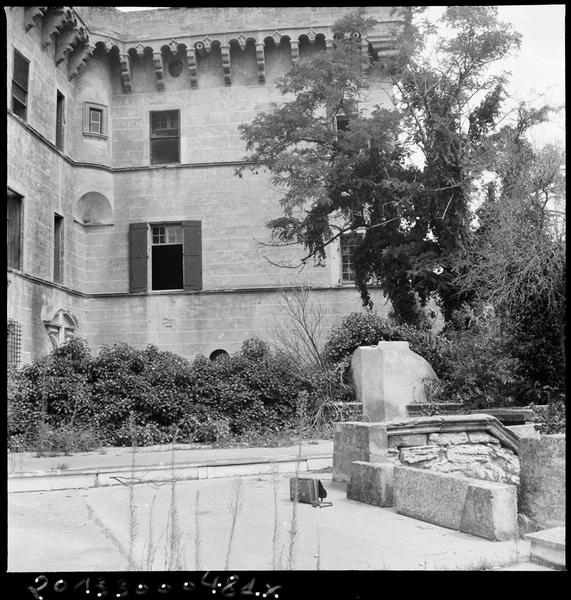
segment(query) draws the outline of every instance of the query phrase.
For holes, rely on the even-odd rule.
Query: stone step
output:
[[[530,560],[535,563],[557,569],[565,569],[565,527],[556,527],[532,533],[526,534],[524,538],[531,542],[530,555]]]

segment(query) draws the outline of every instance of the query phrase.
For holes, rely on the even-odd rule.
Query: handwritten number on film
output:
[[[282,586],[272,586],[265,584],[265,591],[256,590],[256,577],[246,583],[242,582],[239,586],[240,576],[232,575],[226,578],[222,576],[213,576],[207,571],[201,579],[202,586],[210,589],[212,595],[228,598],[251,596],[255,598],[278,600],[280,597],[278,593]],[[97,577],[94,581],[90,577],[80,580],[72,589],[83,596],[91,597],[95,599],[105,598],[109,593],[106,581],[103,577]],[[47,595],[51,591],[48,587],[49,581],[47,575],[39,575],[27,589],[35,600],[49,600]],[[130,594],[126,580],[120,579],[117,583],[114,598],[128,598]],[[148,585],[142,582],[135,586],[134,593],[135,597],[141,597],[147,595],[150,591]],[[57,593],[65,592],[68,588],[67,582],[60,578],[53,584],[53,591]],[[160,584],[155,590],[163,596],[168,596],[173,588],[171,584],[165,582]],[[182,583],[182,591],[189,592],[196,590],[196,585],[192,582],[187,580]]]

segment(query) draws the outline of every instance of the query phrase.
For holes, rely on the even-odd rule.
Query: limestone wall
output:
[[[497,419],[485,415],[451,416],[453,415],[389,421],[382,423],[361,423],[355,422],[337,423],[334,442],[333,478],[342,481],[349,481],[352,461],[380,462],[414,467],[501,483],[519,484],[519,460],[509,432],[504,438],[505,429]]]
[[[519,458],[511,449],[502,446],[499,440],[485,431],[472,431],[470,432],[434,433],[413,436],[390,436],[387,460],[394,463],[446,473],[459,474],[478,479],[517,485],[519,481]]]
[[[302,274],[270,265],[257,241],[268,241],[267,222],[280,215],[279,196],[265,175],[236,177],[233,170],[243,162],[244,148],[236,128],[280,98],[273,83],[299,58],[325,47],[325,40],[332,41],[331,23],[347,11],[344,7],[178,8],[126,14],[110,7],[32,7],[5,7],[7,25],[8,187],[23,198],[22,268],[8,271],[8,316],[21,323],[23,364],[51,349],[44,322],[63,308],[77,321],[76,332],[96,347],[121,340],[139,346],[153,343],[189,358],[220,348],[233,352],[250,335],[271,336],[280,288],[304,283],[320,289],[326,305],[326,328],[361,306],[355,287],[342,285],[339,246],[331,245],[326,268],[307,267]],[[171,292],[129,295],[129,223],[164,221],[200,220],[202,224],[202,259],[203,289],[201,293]],[[180,164],[150,165],[149,111],[172,109],[180,110]],[[29,59],[28,108],[25,120],[11,111],[13,47]],[[371,42],[380,53],[390,46],[390,27],[403,16],[393,15],[388,7],[371,7],[371,14],[379,19]],[[54,212],[64,218],[63,281],[54,283]],[[364,108],[391,103],[388,81],[371,77]],[[90,103],[104,108],[106,128],[102,134],[85,131],[85,115]],[[213,44],[208,53],[193,54],[197,41],[207,38],[229,45],[230,68],[221,63],[220,46]],[[57,91],[65,96],[63,148],[55,148]],[[81,207],[102,200],[92,208],[105,214],[104,222],[85,222]],[[276,263],[300,257],[301,249],[266,253]],[[382,315],[389,311],[381,290],[373,291],[375,306]],[[177,57],[182,58],[184,69],[178,78],[168,68]]]

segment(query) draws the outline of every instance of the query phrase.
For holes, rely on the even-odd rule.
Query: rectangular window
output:
[[[16,50],[14,50],[13,74],[12,81],[12,108],[13,112],[23,119],[27,119],[28,93],[29,61],[21,54]]]
[[[56,146],[59,150],[63,150],[64,145],[64,141],[65,103],[65,99],[63,94],[59,91],[57,91],[56,108]]]
[[[180,143],[179,114],[179,110],[170,110],[168,111],[151,111],[150,116],[150,150],[151,164],[180,163]]]
[[[182,225],[151,225],[152,239],[152,254],[151,258],[152,290],[164,290],[183,289],[183,246]]]
[[[134,223],[130,224],[129,239],[130,272],[129,289],[131,293],[144,292],[151,290],[202,290],[202,254],[201,221],[185,221],[181,223]]]
[[[341,115],[341,114],[336,116],[335,122],[337,131],[347,131],[349,126],[349,122],[351,117],[347,115]]]
[[[89,107],[89,131],[92,133],[103,134],[102,126],[103,120],[103,110]]]
[[[107,106],[96,103],[86,102],[84,104],[83,117],[83,133],[85,136],[102,137],[107,137],[108,133],[107,118]]]
[[[64,221],[63,217],[57,214],[54,214],[54,261],[53,280],[57,283],[62,283],[63,279],[63,225]]]
[[[8,366],[19,367],[20,363],[21,339],[21,324],[13,319],[9,318],[7,322],[7,362]]]
[[[340,237],[341,259],[341,277],[342,283],[351,283],[355,281],[355,269],[354,254],[356,249],[360,244],[363,238],[362,234],[347,234]]]
[[[8,190],[7,195],[7,266],[19,270],[21,269],[22,239],[22,198],[10,190]]]

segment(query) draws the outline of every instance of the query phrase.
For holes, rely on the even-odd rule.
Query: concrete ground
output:
[[[529,564],[529,541],[493,542],[400,515],[393,509],[366,505],[346,498],[346,485],[332,482],[330,470],[299,474],[321,479],[334,506],[324,508],[292,503],[289,498],[289,478],[293,473],[277,472],[246,476],[231,476],[231,469],[222,477],[176,481],[174,486],[168,481],[47,491],[25,491],[8,493],[8,572],[171,570],[276,570],[288,567],[293,512],[296,508],[292,568],[299,570],[544,570],[538,566]],[[200,457],[187,448],[180,451],[180,465],[225,461],[270,459],[272,452],[286,459],[291,449],[231,449],[222,451],[199,449]],[[41,478],[40,460],[45,472],[52,472],[50,460],[69,463],[67,469],[92,467],[102,459],[115,455],[115,449],[103,455],[92,453],[67,457],[34,459],[33,455],[10,458],[23,463],[8,478],[33,471]],[[164,450],[155,449],[137,454],[137,464],[172,459]],[[106,465],[109,469],[130,458],[129,450],[121,449]],[[303,451],[321,457],[328,442],[304,446]],[[241,501],[231,542],[232,518],[230,506],[238,497]],[[173,496],[176,510],[174,529],[170,518]],[[130,524],[134,523],[134,535],[129,536]]]
[[[317,508],[304,504],[297,504],[297,538],[294,547],[294,569],[372,570],[479,569],[515,562],[529,551],[528,541],[519,541],[519,550],[514,542],[492,542],[396,514],[395,510],[371,506],[345,499],[345,485],[331,484],[331,474],[319,474],[333,503],[333,507]],[[130,504],[129,499],[130,489],[127,485],[102,488],[9,494],[8,571],[128,570]],[[276,549],[287,557],[293,505],[289,499],[289,475],[182,481],[175,485],[178,527],[182,549],[181,567],[190,570],[224,570],[232,520],[229,505],[235,494],[235,482],[242,481],[242,510],[238,513],[228,568],[235,570],[264,570],[273,568],[274,502],[277,506],[277,523],[280,541]],[[136,537],[133,546],[133,555],[140,569],[170,570],[165,552],[169,511],[172,494],[170,484],[141,484],[133,486]],[[199,539],[198,566],[196,562],[196,495],[199,491],[198,519]],[[153,561],[147,555],[149,545],[157,547]],[[273,491],[274,480],[277,490],[275,498]]]

